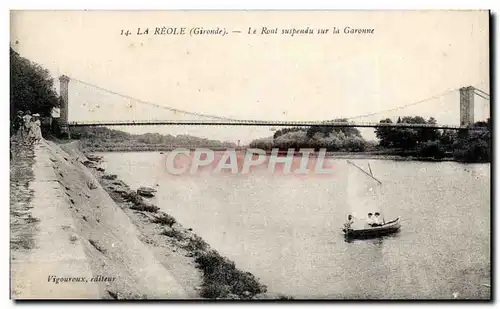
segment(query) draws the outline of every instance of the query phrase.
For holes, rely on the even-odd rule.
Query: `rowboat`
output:
[[[400,223],[400,219],[399,217],[394,220],[385,223],[379,226],[373,226],[368,228],[358,229],[353,229],[349,227],[344,227],[342,231],[344,232],[345,237],[353,239],[363,239],[380,237],[398,232],[401,226]]]
[[[351,161],[347,160],[348,164],[356,168],[348,172],[348,195],[352,200],[350,203],[351,212],[347,215],[347,220],[342,230],[346,238],[351,239],[364,239],[380,237],[398,232],[401,226],[399,217],[390,221],[385,221],[382,209],[385,203],[379,203],[382,199],[380,188],[383,182],[374,177],[370,164],[368,164],[368,171]],[[361,216],[356,217],[356,213]],[[363,178],[359,177],[363,174]],[[375,222],[381,224],[374,224]]]
[[[147,187],[141,187],[137,189],[137,194],[138,194],[145,197],[153,197],[154,195],[157,191],[155,189]]]

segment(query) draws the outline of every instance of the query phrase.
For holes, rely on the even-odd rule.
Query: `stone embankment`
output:
[[[11,247],[11,267],[12,299],[131,299],[188,298],[189,294],[167,269],[156,259],[154,255],[140,239],[141,235],[127,215],[119,209],[91,172],[81,163],[86,159],[65,153],[57,144],[44,141],[34,146],[21,146],[14,149],[11,164],[11,220],[12,224]]]
[[[182,281],[184,286],[191,287],[187,292],[206,298],[241,299],[259,299],[270,298],[270,295],[265,295],[266,287],[260,283],[251,273],[242,271],[236,268],[233,262],[223,257],[209,246],[205,241],[193,232],[192,228],[184,227],[168,214],[159,210],[160,208],[148,199],[141,196],[113,174],[108,174],[99,164],[101,157],[87,155],[83,164],[91,170],[102,186],[129,217],[142,234],[141,239],[154,251],[156,256],[173,274]]]
[[[14,146],[11,162],[11,272],[12,299],[179,299],[212,298],[247,299],[264,298],[265,286],[261,285],[252,274],[238,270],[232,262],[221,256],[208,245],[189,228],[182,227],[174,218],[158,210],[159,208],[138,195],[115,176],[107,174],[99,165],[99,158],[90,155],[86,156],[79,151],[76,142],[58,145],[49,141],[42,141],[38,146]]]

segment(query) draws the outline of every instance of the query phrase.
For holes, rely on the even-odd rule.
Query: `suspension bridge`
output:
[[[489,103],[490,95],[486,92],[474,86],[468,86],[450,90],[424,99],[399,106],[395,108],[357,116],[342,118],[347,121],[322,120],[318,121],[294,121],[270,120],[236,119],[184,110],[146,101],[107,89],[78,79],[64,75],[59,78],[62,103],[60,110],[60,124],[66,131],[71,127],[88,127],[103,126],[107,127],[122,126],[165,126],[180,125],[213,126],[258,126],[281,127],[310,127],[314,126],[343,127],[376,128],[384,127],[397,128],[418,128],[460,130],[484,130],[484,127],[473,126],[475,121],[474,116],[475,98],[481,98]],[[110,119],[114,112],[108,112],[99,111],[101,98],[92,98],[93,102],[86,101],[81,104],[87,106],[88,110],[105,116],[105,119],[97,120],[88,120],[68,121],[69,108],[71,104],[69,97],[70,89],[70,81],[80,84],[92,89],[93,93],[97,91],[120,98],[127,101],[127,108],[132,109],[136,106],[141,106],[141,110],[147,107],[151,108],[148,113],[157,115],[159,110],[167,111],[171,114],[183,115],[199,119],[137,119],[137,109],[130,116],[135,119]],[[377,115],[381,115],[419,105],[442,97],[453,92],[459,92],[460,116],[460,124],[415,123],[369,122],[363,122],[358,119],[367,118]]]
[[[401,123],[373,123],[351,122],[310,121],[293,121],[253,120],[234,120],[230,121],[214,120],[142,120],[140,121],[100,121],[70,122],[68,126],[77,127],[106,126],[134,126],[138,125],[143,126],[170,125],[200,125],[223,126],[264,126],[287,127],[312,127],[310,126],[347,127],[374,128],[382,127],[405,128],[417,128],[440,129],[459,130],[463,129],[474,130],[483,130],[483,127],[474,127],[454,125],[423,124]]]

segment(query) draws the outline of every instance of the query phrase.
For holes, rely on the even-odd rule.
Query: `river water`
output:
[[[312,175],[299,177],[290,175],[271,175],[266,170],[248,175],[213,175],[205,173],[175,176],[166,173],[165,154],[142,152],[138,153],[101,153],[107,172],[116,174],[133,188],[141,186],[155,186],[159,190],[156,199],[160,208],[173,216],[186,227],[190,227],[214,248],[235,262],[238,268],[251,272],[267,285],[269,294],[292,296],[296,298],[380,298],[388,299],[429,298],[490,298],[490,164],[461,164],[453,162],[431,162],[376,160],[351,160],[361,167],[369,166],[376,177],[383,185],[375,186],[386,220],[401,216],[401,231],[397,234],[380,239],[346,242],[340,230],[347,214],[358,203],[368,203],[354,192],[364,191],[367,177],[341,159],[328,159],[335,172],[330,175]]]

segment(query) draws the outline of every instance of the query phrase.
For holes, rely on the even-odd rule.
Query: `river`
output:
[[[350,205],[354,204],[349,188],[358,184],[349,177],[355,171],[340,159],[328,159],[337,170],[331,175],[311,176],[273,175],[264,172],[247,175],[215,175],[203,174],[172,176],[165,172],[165,154],[143,152],[139,153],[101,153],[107,172],[116,174],[133,188],[158,185],[157,203],[162,210],[172,215],[183,225],[191,228],[214,248],[235,262],[238,268],[251,272],[267,285],[269,293],[304,298],[377,298],[391,299],[490,298],[490,164],[462,164],[454,162],[433,162],[374,160],[369,161],[373,173],[382,183],[380,190],[386,219],[398,216],[402,218],[402,227],[398,234],[380,239],[346,242],[340,232]],[[367,167],[368,160],[352,160],[360,166]]]

